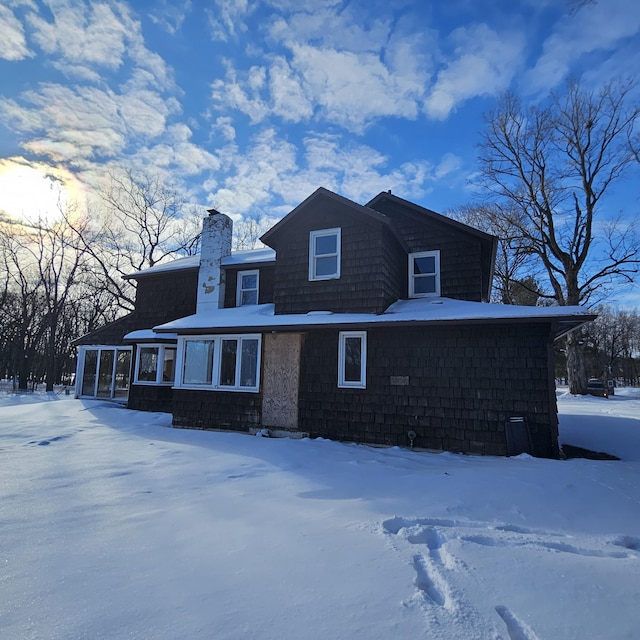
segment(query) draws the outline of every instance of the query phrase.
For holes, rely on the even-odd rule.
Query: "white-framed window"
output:
[[[335,279],[340,278],[341,244],[341,228],[334,228],[332,229],[317,230],[310,232],[309,254],[309,281]]]
[[[243,335],[202,336],[195,338],[180,338],[178,346],[178,367],[179,375],[176,380],[177,387],[233,391],[250,391],[257,392],[259,388],[259,380],[261,349],[261,334],[247,334]]]
[[[338,387],[353,388],[366,388],[366,332],[360,331],[345,331],[339,333],[338,364]]]
[[[244,271],[238,271],[237,277],[236,307],[237,306],[253,305],[258,304],[259,282],[259,270],[248,270]]]
[[[434,250],[413,253],[409,254],[409,298],[424,297],[436,297],[440,295],[440,251]]]
[[[137,384],[173,384],[175,377],[175,369],[177,348],[173,345],[141,344],[137,347],[134,381]]]

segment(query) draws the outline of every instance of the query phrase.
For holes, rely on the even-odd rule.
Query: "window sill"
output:
[[[230,387],[215,387],[208,385],[196,385],[193,384],[189,385],[172,386],[173,390],[189,390],[213,392],[221,392],[244,393],[260,393],[260,388],[250,388],[242,387],[244,388]]]

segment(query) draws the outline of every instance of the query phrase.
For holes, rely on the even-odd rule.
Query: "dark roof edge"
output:
[[[174,268],[168,268],[160,269],[147,273],[145,271],[141,271],[130,274],[126,274],[120,277],[124,280],[138,280],[142,278],[149,278],[168,274],[169,273],[193,271],[199,271],[199,265],[194,266],[190,266]],[[166,263],[164,264],[168,265],[171,263]]]
[[[373,205],[381,200],[386,199],[392,200],[413,210],[417,213],[427,215],[432,218],[443,223],[471,233],[487,241],[497,242],[497,238],[493,235],[449,217],[417,204],[407,200],[387,191],[388,192],[381,192],[363,206],[374,209]]]
[[[83,346],[83,341],[90,338],[95,335],[104,332],[108,329],[111,330],[112,328],[128,321],[135,315],[135,311],[131,311],[125,315],[92,331],[89,332],[71,341],[71,346],[75,347],[78,346]],[[91,342],[86,344],[91,345]]]
[[[558,332],[553,339],[557,339],[574,329],[596,318],[596,315],[587,315],[578,317],[569,315],[562,316],[519,317],[491,318],[473,318],[426,320],[402,320],[374,321],[321,323],[308,323],[285,325],[266,324],[262,325],[239,325],[232,327],[206,327],[183,329],[163,329],[159,327],[154,327],[154,331],[160,334],[165,333],[176,333],[180,335],[224,334],[229,332],[238,333],[273,333],[304,332],[309,330],[332,329],[338,330],[359,328],[366,329],[428,326],[500,324],[531,324],[550,323],[558,326]]]

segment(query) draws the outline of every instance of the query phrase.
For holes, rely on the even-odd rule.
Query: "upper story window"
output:
[[[236,306],[254,305],[258,303],[259,295],[259,270],[249,270],[245,271],[238,271],[237,277]]]
[[[338,387],[355,388],[366,388],[366,332],[345,331],[339,333],[338,364]]]
[[[314,231],[310,231],[309,263],[309,280],[319,280],[336,279],[340,277],[341,228],[335,228]]]
[[[433,251],[426,251],[409,254],[409,298],[421,297],[440,296],[440,251],[435,250]]]
[[[176,347],[163,345],[140,345],[137,350],[136,364],[134,381],[137,383],[150,384],[173,383],[175,376]]]

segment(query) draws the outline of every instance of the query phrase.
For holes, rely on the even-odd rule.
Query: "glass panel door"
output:
[[[131,350],[117,350],[115,374],[114,394],[114,398],[128,398],[131,356]]]
[[[97,398],[111,398],[112,396],[113,373],[114,367],[114,350],[102,350],[100,353],[98,379]]]
[[[81,396],[95,396],[95,390],[96,374],[98,355],[98,350],[94,349],[86,350],[84,356],[84,364],[82,378],[82,383]]]

